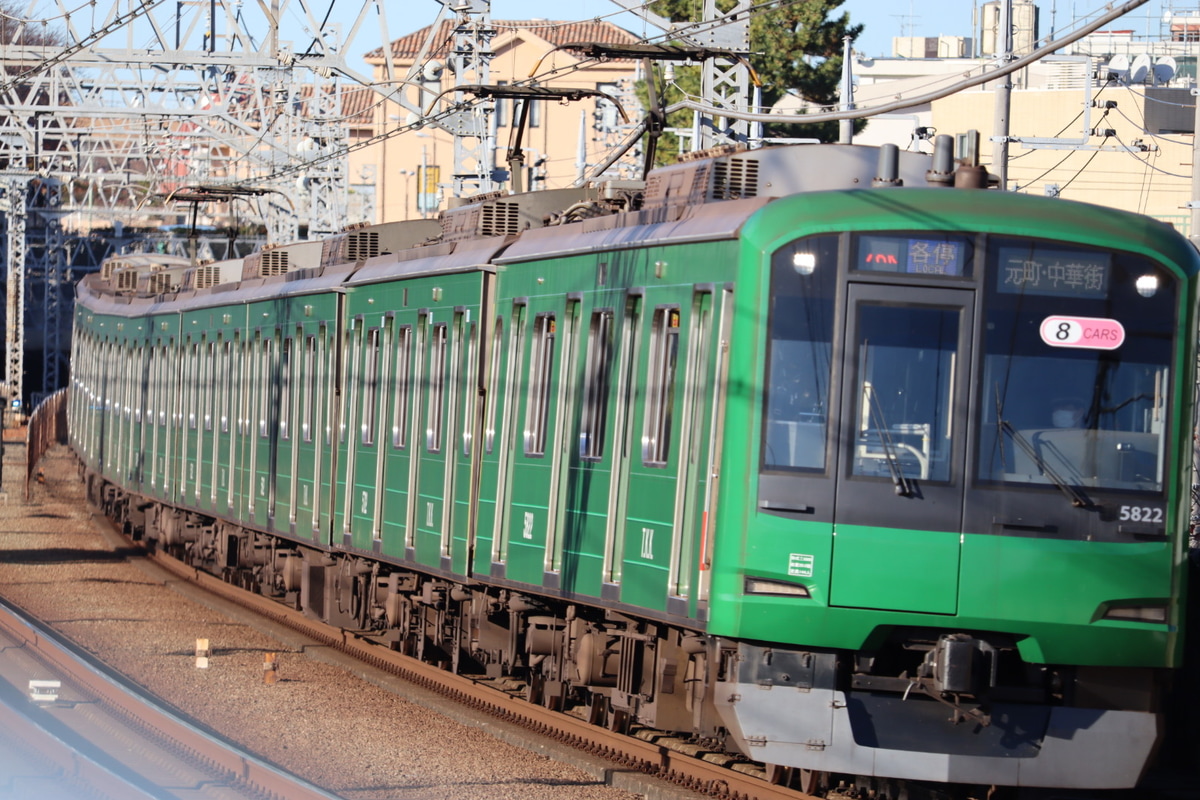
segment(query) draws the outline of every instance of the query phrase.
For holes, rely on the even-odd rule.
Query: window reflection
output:
[[[853,475],[945,481],[950,477],[950,434],[953,383],[959,338],[960,312],[952,309],[891,306],[862,304],[859,309],[857,399],[857,435],[852,468]]]
[[[762,459],[765,470],[823,470],[825,466],[825,445],[827,429],[833,329],[833,307],[838,261],[837,236],[819,236],[802,240],[777,252],[772,262],[765,428]]]
[[[1017,288],[1000,280],[1014,270],[1000,270],[988,287],[981,406],[979,475],[982,480],[1018,484],[1051,484],[1061,481],[1076,487],[1162,491],[1176,284],[1144,259],[1124,254],[1076,249],[1058,255],[1050,244],[1008,240],[994,243],[991,256],[1003,265],[1014,261],[1013,253],[1022,253],[1021,262],[1085,264],[1104,268],[1104,282],[1075,289],[1061,280],[1053,291],[1028,280]],[[1124,341],[1114,349],[1054,346],[1044,339],[1040,326],[1048,316],[1117,320],[1125,331]]]

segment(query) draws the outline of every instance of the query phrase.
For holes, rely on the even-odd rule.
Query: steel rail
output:
[[[81,694],[93,698],[115,717],[145,737],[150,737],[198,769],[212,774],[249,797],[268,798],[272,800],[337,800],[337,796],[329,793],[250,755],[182,720],[102,671],[91,662],[92,658],[79,651],[57,633],[27,616],[5,601],[0,601],[0,634],[12,641],[31,657],[46,665],[65,684],[71,685]]]
[[[673,750],[662,743],[673,738],[665,732],[649,741],[594,725],[582,719],[526,701],[478,680],[455,674],[387,648],[353,632],[331,627],[266,597],[240,588],[158,551],[148,553],[154,562],[180,579],[382,671],[451,700],[597,756],[698,793],[729,800],[817,800],[811,795],[772,784],[762,779],[695,756]]]

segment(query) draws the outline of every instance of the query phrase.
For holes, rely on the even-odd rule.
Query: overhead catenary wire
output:
[[[813,123],[865,118],[929,103],[1017,71],[1086,36],[1114,20],[1144,5],[1149,0],[1129,0],[1070,34],[1051,42],[1044,47],[984,74],[963,80],[931,92],[878,105],[858,109],[797,115],[766,114],[746,113],[727,108],[719,108],[706,103],[685,100],[675,103],[667,109],[668,113],[684,109],[755,122],[774,123]]]

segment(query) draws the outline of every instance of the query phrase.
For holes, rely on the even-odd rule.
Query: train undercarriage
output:
[[[1103,768],[1115,774],[1148,757],[1161,738],[1160,675],[1150,670],[1053,668],[1021,662],[1010,639],[996,636],[898,629],[868,653],[815,652],[724,639],[599,607],[411,571],[354,554],[328,552],[127,493],[97,475],[89,475],[89,499],[134,539],[235,585],[275,599],[310,616],[455,673],[497,681],[537,703],[621,732],[636,727],[677,733],[702,749],[733,753],[762,765],[768,779],[829,797],[914,798],[977,797],[1011,784],[1011,763],[1022,762],[1030,785],[1074,781],[1071,752],[1053,752],[1060,742],[1087,739],[1088,752],[1103,753]],[[928,774],[944,766],[945,785],[902,781],[906,761]],[[877,776],[848,771],[865,746],[876,749]],[[966,775],[957,771],[964,758],[977,760]],[[776,726],[769,736],[754,728],[759,721]],[[974,779],[994,768],[995,781]],[[781,765],[811,762],[812,770]]]

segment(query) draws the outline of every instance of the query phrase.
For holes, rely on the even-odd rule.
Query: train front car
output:
[[[1185,240],[1155,221],[1098,207],[996,192],[937,189],[888,189],[796,195],[765,207],[744,229],[740,290],[752,290],[733,333],[724,489],[716,517],[710,633],[728,638],[715,702],[739,747],[756,760],[822,772],[990,785],[1119,788],[1137,783],[1160,738],[1159,701],[1170,669],[1179,665],[1190,475],[1196,256]]]

